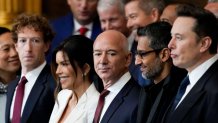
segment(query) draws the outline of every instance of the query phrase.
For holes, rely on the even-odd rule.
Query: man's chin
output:
[[[145,79],[148,79],[147,76],[142,73],[142,77]]]

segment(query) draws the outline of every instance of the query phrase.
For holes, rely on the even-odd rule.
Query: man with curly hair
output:
[[[6,107],[6,123],[12,122],[13,123],[48,123],[54,104],[54,97],[53,95],[55,87],[55,83],[53,78],[51,74],[50,67],[46,62],[45,55],[49,48],[51,42],[53,38],[53,33],[51,29],[47,20],[43,17],[35,15],[30,16],[28,15],[21,15],[16,19],[12,29],[12,36],[14,40],[16,50],[18,53],[19,58],[21,62],[21,76],[19,77],[8,86],[7,102]]]

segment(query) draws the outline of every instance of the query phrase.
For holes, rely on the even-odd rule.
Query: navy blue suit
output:
[[[23,112],[21,119],[21,123],[48,123],[51,113],[53,109],[54,103],[55,101],[54,96],[55,82],[52,76],[50,71],[50,67],[47,65],[46,65],[41,72],[34,85],[27,99],[26,103],[24,107]],[[15,90],[16,87],[19,81],[19,78],[15,80],[11,82],[11,83],[8,87],[7,99],[6,110],[6,123],[10,123],[10,110],[13,97]]]
[[[169,106],[168,111],[165,115],[163,122],[168,123],[217,123],[218,121],[218,70],[218,59],[203,75],[197,82],[186,96],[178,106],[175,111],[172,111],[170,107]]]
[[[104,115],[102,118],[101,123],[136,123],[137,112],[139,95],[140,91],[140,86],[136,83],[132,77],[127,83],[121,90],[114,99],[109,106]]]
[[[47,56],[47,62],[50,63],[51,59],[51,54],[55,47],[56,48],[60,43],[61,42],[68,37],[72,35],[74,28],[74,21],[72,13],[70,13],[65,16],[59,18],[55,20],[51,21],[51,25],[54,32],[55,32],[55,36],[52,42],[50,50],[48,55]],[[93,22],[93,27],[91,33],[92,31],[91,35],[91,39],[94,41],[97,36],[102,32],[100,22],[98,17],[97,16]]]

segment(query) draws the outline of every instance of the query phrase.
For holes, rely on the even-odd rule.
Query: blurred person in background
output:
[[[50,64],[52,52],[60,43],[62,41],[68,37],[72,35],[78,35],[80,34],[85,36],[93,40],[93,42],[100,32],[101,34],[101,27],[98,15],[97,14],[97,6],[98,0],[67,0],[67,4],[69,5],[71,12],[64,16],[51,21],[51,24],[52,28],[56,34],[52,42],[50,51],[47,57],[47,60]]]
[[[125,35],[127,37],[129,45],[129,49],[131,49],[132,43],[134,39],[134,35],[132,34],[130,29],[127,28],[127,21],[125,15],[124,6],[124,2],[123,4],[122,0],[99,0],[97,8],[101,24],[101,27],[103,31],[108,30],[115,30],[119,31]]]

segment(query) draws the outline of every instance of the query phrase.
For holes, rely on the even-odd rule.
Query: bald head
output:
[[[94,43],[94,47],[97,43],[102,42],[107,40],[109,42],[114,43],[122,47],[122,49],[126,52],[128,52],[128,42],[126,37],[121,32],[114,30],[109,30],[105,31],[100,34],[99,34]]]

